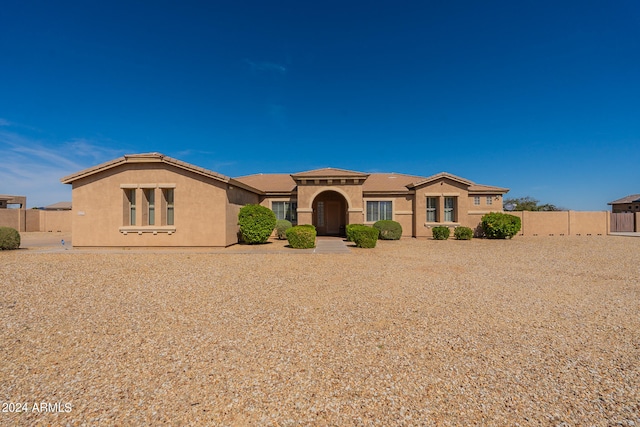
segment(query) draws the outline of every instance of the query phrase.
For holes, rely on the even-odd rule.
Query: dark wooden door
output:
[[[339,234],[340,230],[341,217],[340,202],[338,201],[327,201],[326,206],[326,233],[332,235]]]

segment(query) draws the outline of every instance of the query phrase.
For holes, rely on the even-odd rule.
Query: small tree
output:
[[[250,204],[241,208],[238,215],[238,224],[240,227],[240,233],[244,242],[251,244],[258,244],[266,242],[276,226],[276,217],[274,212],[263,206],[255,204]]]
[[[492,239],[502,239],[511,238],[516,235],[521,228],[521,220],[518,216],[497,212],[484,215],[481,220],[482,227],[485,237]]]
[[[510,206],[509,210],[518,211],[556,211],[567,210],[556,206],[552,204],[544,204],[540,205],[538,200],[528,196],[525,197],[504,199],[503,204],[505,206]]]

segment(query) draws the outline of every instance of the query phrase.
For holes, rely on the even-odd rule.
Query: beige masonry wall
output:
[[[486,206],[475,206],[473,203],[473,196],[470,196],[465,184],[447,178],[443,178],[433,182],[428,185],[416,189],[414,207],[414,224],[416,237],[432,237],[432,228],[438,226],[447,226],[451,227],[462,226],[470,227],[475,230],[479,226],[482,215],[502,208],[502,201],[501,197],[492,196],[492,202],[496,205]],[[454,197],[456,201],[454,208],[455,212],[455,220],[452,222],[444,222],[444,197]],[[433,197],[437,198],[438,203],[436,215],[439,220],[436,222],[427,222],[427,215],[426,211],[427,201],[428,197]],[[486,195],[482,195],[481,199],[486,201]]]
[[[72,211],[48,211],[33,209],[2,209],[0,212],[0,226],[2,226],[14,228],[20,232],[68,232],[72,230],[71,221],[72,215]]]
[[[227,183],[170,165],[157,163],[127,163],[73,182],[72,234],[74,247],[116,246],[129,247],[146,246],[166,247],[185,246],[227,246],[231,236],[227,232]],[[143,189],[155,189],[156,226],[145,226],[143,222],[144,205]],[[174,188],[174,225],[162,225],[165,212],[162,201],[162,188]],[[136,226],[126,225],[125,214],[127,208],[124,187],[136,190]]]
[[[413,236],[413,195],[386,195],[380,196],[369,193],[365,193],[363,197],[363,212],[356,223],[361,223],[369,225],[373,225],[374,222],[366,222],[366,211],[367,201],[391,201],[392,205],[393,215],[392,220],[396,221],[402,225],[402,236],[409,237]]]
[[[522,212],[508,212],[511,214],[520,217],[522,222],[522,227],[519,236],[564,236],[573,235],[588,236],[605,235],[609,233],[610,219],[610,213],[607,211],[594,211],[590,212],[584,211],[535,212],[524,211]]]
[[[21,209],[0,209],[0,226],[9,227],[13,228],[19,231],[25,231],[25,210]]]
[[[238,243],[238,233],[239,229],[238,222],[238,213],[242,207],[248,204],[259,204],[259,197],[257,194],[238,188],[234,187],[228,191],[227,198],[228,203],[226,210],[226,246]]]

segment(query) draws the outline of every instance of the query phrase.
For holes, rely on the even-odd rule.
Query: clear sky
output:
[[[291,173],[327,166],[370,172],[398,172],[428,176],[445,170],[478,183],[511,188],[507,197],[528,196],[574,210],[604,210],[612,200],[640,191],[640,4],[637,0],[577,1],[273,1],[11,1],[0,6],[0,193],[27,195],[29,208],[71,199],[70,187],[59,183],[60,177],[128,153],[158,152],[234,177],[261,172]]]

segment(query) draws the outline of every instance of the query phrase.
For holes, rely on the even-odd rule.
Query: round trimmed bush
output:
[[[402,229],[401,224],[395,221],[391,220],[380,220],[373,224],[373,227],[379,230],[379,238],[383,240],[399,240],[402,235]]]
[[[276,217],[274,212],[263,206],[255,204],[250,204],[241,208],[238,215],[238,224],[240,227],[240,233],[243,241],[249,244],[257,244],[264,243],[268,240],[276,225]]]
[[[367,227],[363,224],[347,224],[345,227],[346,236],[346,240],[350,242],[353,242],[353,232],[356,228],[361,227]]]
[[[518,216],[498,212],[494,212],[485,215],[482,217],[481,222],[484,235],[488,238],[493,239],[509,239],[516,235],[521,228],[521,220]]]
[[[316,228],[312,225],[300,225],[289,228],[286,232],[286,236],[290,246],[297,249],[306,249],[315,247],[316,233]]]
[[[450,235],[450,231],[449,227],[443,226],[437,226],[432,229],[432,234],[434,239],[437,240],[446,240],[448,239]]]
[[[376,228],[363,225],[357,227],[353,227],[351,232],[353,240],[358,248],[374,248],[377,242],[379,234],[379,230]]]
[[[458,240],[471,240],[473,236],[473,231],[471,228],[467,227],[459,226],[461,227],[456,227],[454,231],[454,237]]]
[[[286,238],[286,230],[287,230],[293,226],[291,222],[287,220],[277,220],[275,229],[277,237],[281,240],[285,240]]]
[[[16,229],[9,227],[0,227],[0,250],[14,250],[19,248],[21,242],[19,233]]]

